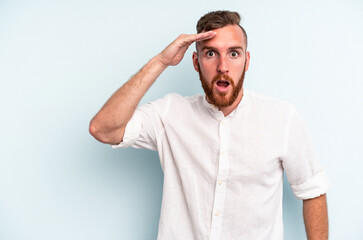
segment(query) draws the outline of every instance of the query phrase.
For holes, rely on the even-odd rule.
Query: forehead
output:
[[[235,47],[237,46],[242,47],[243,50],[246,50],[246,40],[243,33],[241,28],[237,25],[228,25],[224,27],[212,30],[213,31],[217,33],[215,37],[212,38],[204,41],[198,42],[197,47],[198,51],[204,47],[212,47],[216,49],[227,49],[230,47]]]

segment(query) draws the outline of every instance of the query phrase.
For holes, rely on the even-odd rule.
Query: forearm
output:
[[[98,140],[105,143],[114,144],[121,142],[127,122],[130,120],[139,102],[143,96],[160,74],[165,70],[166,66],[159,61],[159,55],[150,60],[143,68],[120,88],[115,92],[91,121],[90,126],[90,133]]]
[[[308,240],[328,240],[328,216],[326,198],[325,194],[316,198],[305,200],[303,202],[303,212],[306,232],[307,234]]]

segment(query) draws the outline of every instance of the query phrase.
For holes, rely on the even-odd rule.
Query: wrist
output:
[[[162,58],[161,54],[159,54],[157,55],[151,59],[151,63],[152,62],[158,66],[161,70],[165,70],[169,65],[165,63],[166,62],[162,60]]]

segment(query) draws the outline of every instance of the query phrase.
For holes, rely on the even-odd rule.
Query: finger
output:
[[[190,45],[192,43],[196,41],[201,41],[209,39],[214,37],[217,33],[212,31],[207,31],[209,32],[205,32],[197,34],[183,35],[183,37],[182,41],[186,44]]]
[[[209,39],[210,39],[216,36],[217,32],[211,31],[206,32],[197,34],[196,38],[198,38],[194,41],[203,41]]]

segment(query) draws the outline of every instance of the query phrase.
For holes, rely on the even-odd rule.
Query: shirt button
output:
[[[221,180],[217,183],[220,185],[222,185],[223,181]]]
[[[218,212],[217,212],[215,212],[215,216],[217,216],[218,218],[219,214]]]

